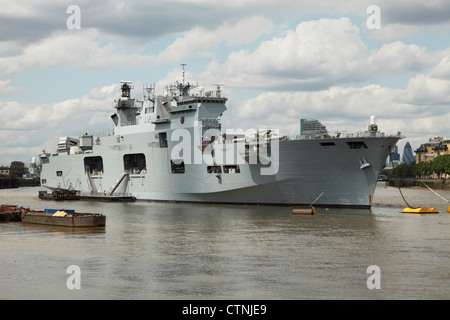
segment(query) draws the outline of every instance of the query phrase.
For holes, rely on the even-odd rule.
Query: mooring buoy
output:
[[[311,206],[306,207],[302,207],[296,206],[298,207],[293,207],[292,212],[292,214],[304,214],[315,215],[316,213],[315,207]]]

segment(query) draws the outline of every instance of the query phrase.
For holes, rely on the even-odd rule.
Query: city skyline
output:
[[[144,84],[154,84],[157,92],[162,93],[165,85],[182,78],[182,64],[186,64],[186,80],[212,90],[217,83],[223,84],[222,91],[229,99],[222,120],[222,128],[272,128],[280,130],[280,135],[298,136],[300,118],[317,119],[332,133],[336,131],[358,132],[366,129],[371,115],[375,116],[379,129],[387,134],[401,133],[407,137],[398,144],[401,151],[408,141],[414,150],[429,139],[439,136],[449,139],[450,65],[450,3],[440,0],[429,3],[418,1],[378,1],[376,5],[370,1],[285,1],[230,1],[225,3],[199,0],[122,2],[113,0],[100,2],[56,3],[48,0],[26,4],[16,1],[0,0],[0,24],[3,34],[0,43],[0,164],[7,164],[13,161],[29,162],[43,150],[55,151],[59,136],[79,136],[86,132],[98,136],[112,127],[113,102],[120,94],[120,80],[133,80],[135,88],[132,93],[136,98],[142,97]]]

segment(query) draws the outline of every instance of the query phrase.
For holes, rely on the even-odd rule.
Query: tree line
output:
[[[414,162],[408,165],[404,164],[404,163],[399,165],[393,169],[393,173],[394,177],[413,177],[424,178],[428,177],[433,174],[436,174],[438,178],[444,178],[448,175],[450,175],[450,154],[446,154],[435,157],[432,161],[425,161],[418,163]]]

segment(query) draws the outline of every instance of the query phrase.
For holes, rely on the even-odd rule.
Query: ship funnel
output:
[[[370,118],[370,125],[375,124],[375,116],[372,115]]]

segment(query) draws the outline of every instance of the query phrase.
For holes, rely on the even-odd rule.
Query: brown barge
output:
[[[22,222],[25,223],[47,225],[55,226],[74,227],[104,227],[106,224],[106,218],[103,214],[83,213],[76,213],[67,209],[70,213],[63,210],[47,209],[44,211],[31,211],[22,213]]]

